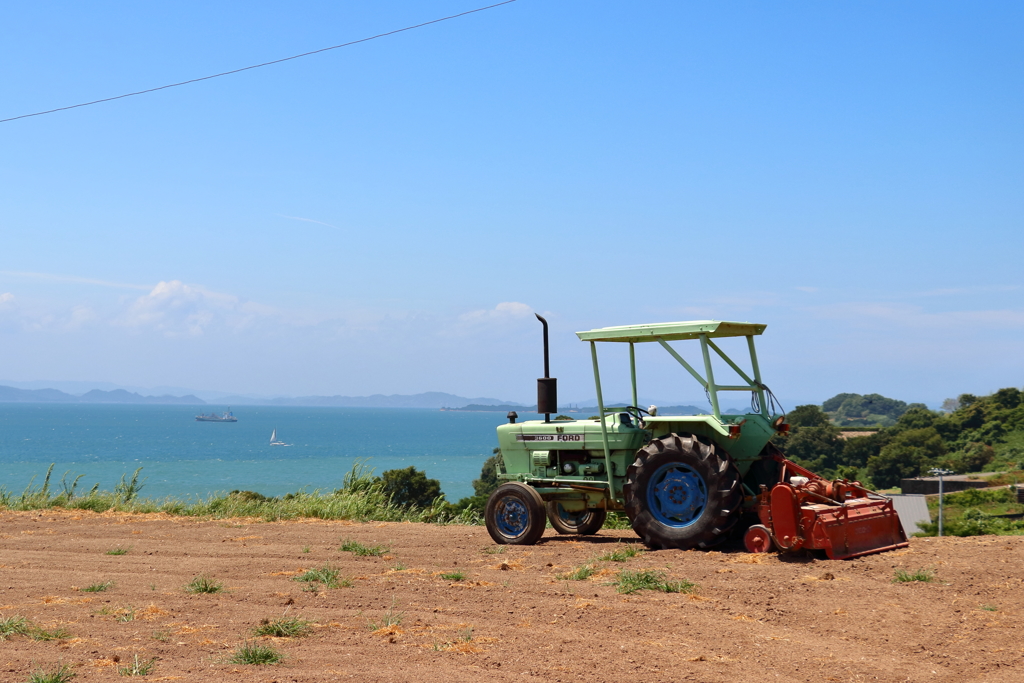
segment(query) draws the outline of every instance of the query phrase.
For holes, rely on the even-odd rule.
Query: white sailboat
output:
[[[284,442],[277,439],[276,427],[272,432],[270,439],[270,446],[285,446],[289,445]]]

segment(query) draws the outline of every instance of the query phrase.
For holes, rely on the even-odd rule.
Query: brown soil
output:
[[[484,528],[393,523],[203,521],[163,516],[57,512],[0,513],[0,617],[25,616],[44,629],[66,628],[71,638],[41,642],[18,635],[0,643],[0,681],[25,682],[35,668],[71,664],[79,682],[124,680],[116,672],[137,654],[142,661],[158,658],[147,680],[208,681],[517,681],[1023,681],[1024,538],[914,539],[909,549],[845,561],[726,552],[676,551],[646,552],[624,563],[596,562],[597,575],[586,581],[561,581],[556,576],[636,538],[628,531],[606,531],[592,538],[559,537],[551,531],[534,547],[495,547]],[[257,640],[284,653],[284,664],[258,667],[231,663],[232,654],[262,620],[298,616],[316,624],[306,638]],[[622,568],[662,570],[670,580],[688,579],[700,585],[696,594],[645,592],[622,596],[610,583]],[[339,568],[354,586],[308,592],[296,572],[326,563]],[[190,595],[182,586],[201,573],[225,584],[224,594]],[[391,548],[385,557],[361,557],[339,550],[343,538]],[[935,569],[932,583],[892,583],[895,569]],[[370,630],[390,610],[402,620],[388,628]],[[84,592],[79,589],[111,580],[115,586],[104,592]],[[449,572],[464,572],[461,582],[440,577]],[[105,554],[114,547],[131,548],[124,556]]]

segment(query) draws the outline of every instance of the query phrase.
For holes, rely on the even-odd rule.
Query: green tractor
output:
[[[546,420],[518,422],[515,412],[496,430],[505,468],[497,477],[506,481],[491,494],[484,513],[487,529],[495,543],[530,545],[542,538],[548,519],[558,533],[592,535],[602,527],[608,511],[624,511],[637,534],[649,548],[709,548],[728,538],[743,517],[764,523],[751,526],[744,541],[750,551],[791,550],[802,547],[826,549],[830,557],[848,557],[907,544],[891,502],[860,487],[857,482],[828,482],[788,461],[770,442],[772,436],[789,428],[771,392],[762,381],[753,340],[767,325],[742,322],[696,321],[610,327],[576,333],[581,340],[590,343],[599,413],[598,419],[549,420],[557,410],[556,379],[549,377],[547,322],[538,315],[544,326],[545,377],[538,380],[538,410]],[[655,407],[645,410],[637,406],[635,344],[658,343],[706,390],[713,412],[693,416],[658,415]],[[597,342],[629,344],[632,406],[605,407],[597,356]],[[719,405],[719,391],[750,392],[752,411],[743,415],[722,414]],[[746,337],[750,372],[742,370],[714,341],[724,337]],[[704,375],[684,359],[670,342],[693,341],[699,344]],[[733,370],[741,383],[725,385],[715,383],[711,354],[716,354]]]

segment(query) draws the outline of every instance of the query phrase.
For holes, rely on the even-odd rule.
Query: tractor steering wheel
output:
[[[646,426],[643,416],[645,414],[649,416],[650,415],[649,411],[643,409],[636,406],[626,406],[625,410],[632,413],[636,419],[641,429],[644,429]]]

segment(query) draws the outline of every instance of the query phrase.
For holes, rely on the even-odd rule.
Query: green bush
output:
[[[381,491],[396,505],[406,508],[427,508],[432,506],[435,500],[443,495],[441,491],[440,482],[435,479],[428,479],[425,473],[411,466],[407,468],[385,471],[381,478]]]
[[[901,479],[919,476],[937,461],[947,451],[942,438],[934,427],[907,430],[898,434],[876,455],[868,459],[868,473],[875,484],[884,488],[898,486]]]

